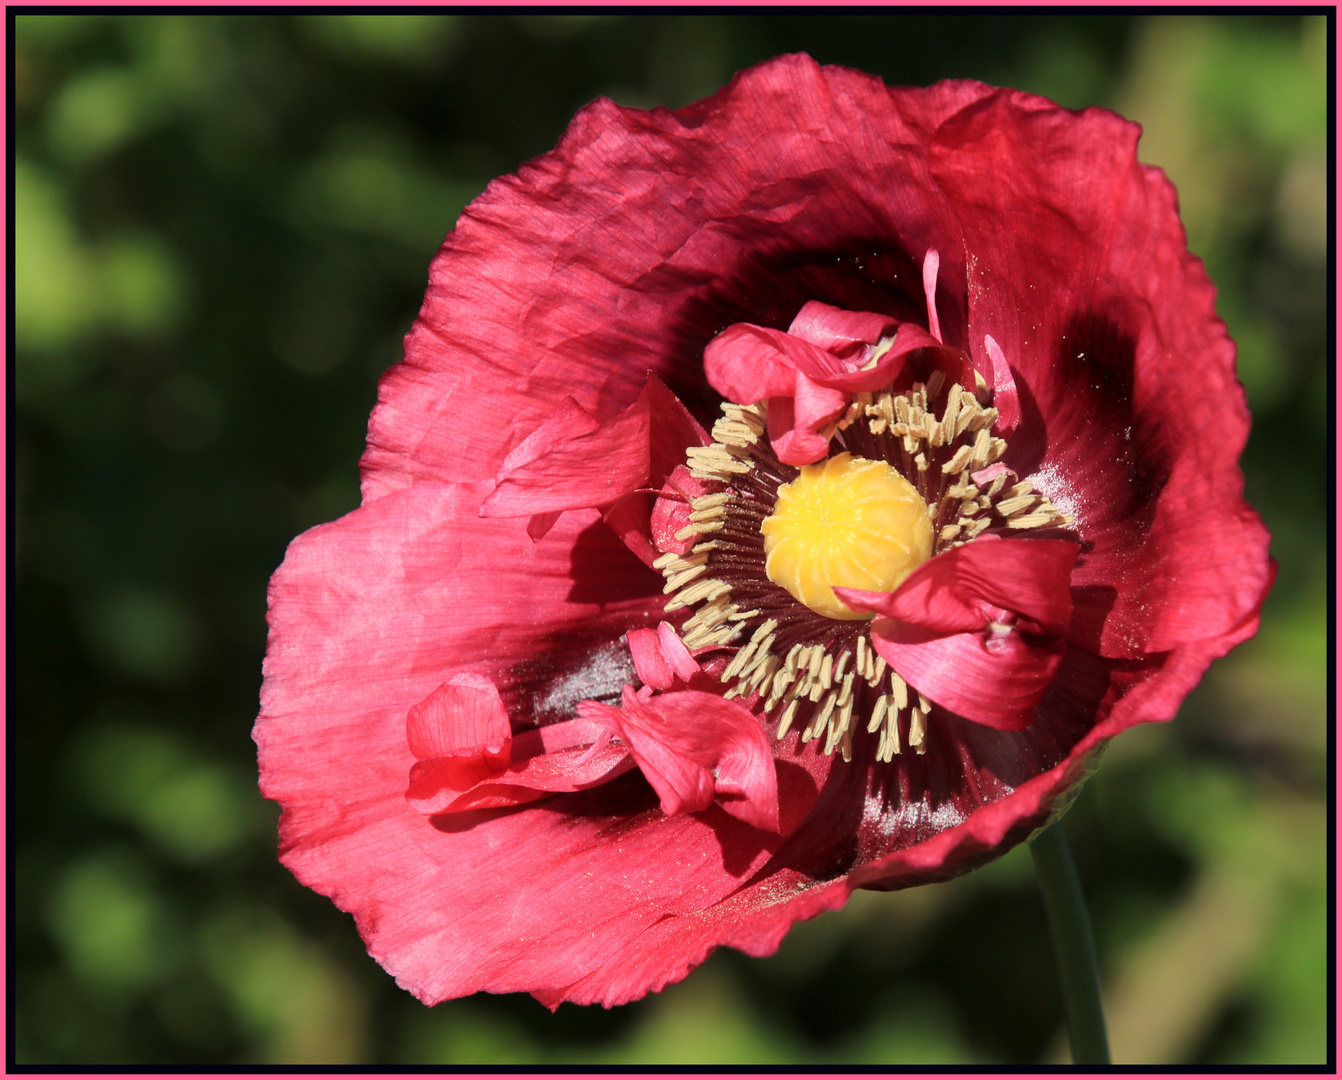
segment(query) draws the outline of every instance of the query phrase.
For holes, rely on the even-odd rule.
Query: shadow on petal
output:
[[[573,584],[566,598],[571,603],[594,603],[605,607],[645,598],[660,596],[664,581],[661,575],[647,566],[630,551],[604,522],[597,521],[581,531],[571,549],[570,574]]]
[[[453,813],[433,815],[427,819],[434,828],[443,833],[464,833],[487,823],[515,815],[522,811],[533,812],[542,809],[563,818],[597,819],[609,818],[609,825],[600,831],[599,836],[604,840],[623,831],[636,828],[659,814],[657,795],[636,770],[621,774],[610,782],[584,791],[556,794],[547,798],[510,807],[470,810]]]

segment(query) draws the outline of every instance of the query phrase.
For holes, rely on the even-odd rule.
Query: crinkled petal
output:
[[[788,327],[787,333],[800,338],[838,357],[857,360],[856,366],[863,366],[873,347],[884,338],[894,336],[897,322],[888,316],[872,312],[850,311],[817,301],[808,301],[801,309]]]
[[[529,434],[508,453],[500,467],[500,473],[505,475],[522,469],[526,466],[560,449],[575,440],[598,431],[602,425],[584,408],[571,397],[566,396],[555,414]]]
[[[400,748],[394,755],[402,783],[414,759],[406,739],[406,715],[451,675],[465,668],[491,679],[516,727],[569,718],[578,700],[618,694],[634,673],[627,649],[617,643],[626,630],[646,624],[648,604],[661,596],[661,577],[636,560],[591,510],[567,514],[541,542],[533,542],[516,519],[480,519],[476,511],[490,483],[471,485],[421,485],[398,491],[294,540],[270,586],[270,625],[262,719],[257,730],[313,762],[312,786],[322,787],[327,734],[342,716],[357,729],[361,713],[390,711],[400,729]]]
[[[702,670],[671,626],[663,620],[655,630],[649,629],[631,630],[627,636],[634,666],[640,680],[646,685],[661,690],[670,689],[678,679],[687,682]]]
[[[504,770],[501,766],[481,755],[441,757],[418,761],[411,767],[406,799],[410,807],[420,814],[434,814],[452,809],[465,793],[499,777]],[[526,792],[521,797],[512,800],[509,805],[544,796],[542,792]]]
[[[840,392],[817,386],[799,375],[798,382],[806,381],[809,392],[804,403],[811,408],[810,424],[799,418],[796,411],[798,402],[796,397],[770,398],[767,421],[767,426],[771,447],[776,456],[784,463],[797,466],[813,463],[825,457],[828,451],[830,433],[817,429],[831,423],[841,415],[848,402]]]
[[[477,666],[495,682],[513,719],[548,719],[594,694],[619,693],[633,669],[609,644],[644,617],[648,593],[630,589],[629,570],[656,596],[661,583],[587,513],[568,514],[543,541],[534,544],[516,522],[475,516],[488,485],[420,486],[392,492],[332,524],[309,531],[293,543],[271,587],[271,633],[260,717],[255,728],[264,794],[282,803],[281,858],[302,881],[353,913],[374,957],[427,1002],[482,990],[507,991],[571,983],[642,933],[666,912],[709,905],[733,890],[769,857],[768,835],[725,814],[666,818],[642,780],[622,776],[576,793],[555,795],[520,812],[482,811],[428,818],[406,804],[406,778],[414,761],[406,740],[406,714],[457,665]],[[630,861],[653,871],[612,887]],[[627,830],[620,850],[607,843],[611,828]],[[534,890],[535,903],[517,906],[518,889]],[[561,800],[587,800],[585,818]]]
[[[674,469],[662,487],[662,494],[656,499],[651,517],[651,539],[660,552],[684,555],[694,547],[698,537],[692,535],[676,536],[690,525],[691,500],[718,489],[721,485],[709,480],[693,477],[688,467],[682,464]]]
[[[747,324],[738,324],[728,328],[710,342],[704,353],[704,371],[709,383],[728,400],[746,404],[793,394],[800,359],[819,354],[813,365],[823,367],[826,354],[817,346],[783,331]]]
[[[650,429],[648,490],[635,491],[616,502],[604,515],[605,522],[645,564],[650,566],[668,548],[661,547],[653,525],[653,513],[656,501],[655,491],[663,488],[673,476],[689,476],[684,464],[687,448],[708,445],[712,439],[684,406],[656,376],[650,375],[643,396],[647,401],[651,423]],[[688,523],[688,507],[685,519],[677,528]],[[692,486],[703,487],[697,480]]]
[[[556,794],[580,791],[606,784],[637,766],[626,746],[607,743],[593,748],[563,751],[529,758],[510,766],[507,770],[480,777],[473,783],[453,791],[439,793],[435,804],[424,803],[423,813],[462,813],[474,810],[501,809],[538,801]]]
[[[1059,637],[1039,637],[1011,628],[999,634],[985,631],[934,635],[921,628],[892,620],[879,620],[870,632],[874,649],[909,683],[933,701],[960,716],[994,727],[1015,731],[1033,723],[1035,709],[1053,677],[1065,651],[1065,640]]]
[[[943,346],[924,329],[912,323],[900,323],[888,347],[872,350],[872,357],[860,366],[852,367],[830,353],[823,362],[810,364],[802,369],[808,378],[818,384],[850,395],[862,391],[874,391],[886,387],[899,377],[908,356],[915,351],[930,348],[944,351]]]
[[[410,752],[419,760],[465,754],[487,754],[499,758],[504,757],[512,737],[507,715],[496,687],[487,677],[470,672],[461,672],[451,677],[424,700],[409,710],[407,721],[407,735]]]
[[[619,417],[592,430],[586,423],[573,424],[578,406],[570,400],[565,410],[541,427],[512,453],[499,471],[497,485],[480,509],[483,517],[514,517],[610,505],[646,483],[649,477],[650,403],[646,393]]]
[[[639,490],[622,497],[604,512],[603,521],[636,557],[650,568],[662,552],[652,542],[650,525],[652,497],[644,491]]]
[[[711,763],[716,800],[728,813],[758,828],[777,832],[779,827],[779,803],[777,779],[771,747],[755,716],[742,705],[702,691],[687,690],[658,696],[643,706],[665,722],[675,734],[666,742]],[[658,728],[658,734],[665,738],[665,728]]]
[[[1162,172],[1137,161],[1138,126],[1098,108],[1073,114],[1027,96],[999,91],[977,102],[942,125],[930,147],[929,166],[954,213],[967,257],[970,347],[977,351],[990,335],[1014,371],[1022,416],[1005,461],[1072,515],[1088,553],[1076,569],[1077,605],[1071,635],[1107,657],[1130,658],[1166,651],[1182,640],[1231,640],[1248,613],[1256,611],[1269,585],[1266,530],[1244,502],[1237,460],[1248,433],[1248,413],[1234,371],[1234,348],[1214,310],[1214,290],[1200,261],[1188,253],[1173,188]],[[986,174],[1012,177],[1010,185],[985,185]]]
[[[724,810],[750,824],[773,831],[778,829],[778,792],[772,752],[755,716],[743,706],[714,694],[690,690],[652,696],[626,689],[622,709],[594,702],[581,705],[581,716],[607,725],[628,743],[640,768],[659,795],[663,811],[669,815],[705,810],[716,798]]]
[[[563,511],[550,511],[531,515],[526,526],[528,535],[535,541],[542,539],[554,526],[562,515]]]
[[[428,293],[406,345],[406,356],[381,381],[361,469],[366,500],[415,482],[467,482],[494,477],[506,452],[552,414],[567,394],[603,421],[629,406],[652,370],[686,401],[699,394],[699,374],[688,367],[717,332],[736,321],[784,327],[806,301],[818,298],[851,310],[897,309],[906,320],[921,316],[922,297],[885,273],[886,260],[915,272],[922,252],[935,243],[942,249],[943,335],[964,348],[964,327],[951,322],[964,307],[963,244],[945,196],[933,181],[924,147],[947,118],[994,92],[975,82],[948,82],[924,91],[891,91],[876,78],[790,55],[739,76],[722,92],[680,111],[642,111],[600,99],[579,112],[555,150],[494,181],[464,212],[430,269]],[[866,259],[875,267],[865,277],[834,261],[836,241],[845,257]],[[794,269],[794,253],[813,253],[824,288],[818,289],[811,268]],[[779,264],[759,255],[761,229]]]
[[[681,639],[669,623],[663,621],[658,624],[657,631],[658,641],[662,654],[670,664],[675,673],[681,680],[688,681],[702,670]]]
[[[876,593],[839,587],[835,590],[840,599],[855,610],[867,610],[938,634],[982,629],[989,620],[985,607],[1002,608],[1023,618],[1033,633],[1060,636],[1067,633],[1072,607],[1069,583],[1080,545],[1069,540],[984,537],[941,554],[917,567],[893,593]]]
[[[705,350],[705,373],[711,384],[730,400],[747,403],[783,397],[799,399],[796,406],[799,421],[813,431],[837,417],[847,405],[846,398],[825,390],[848,394],[885,387],[897,377],[907,354],[917,349],[941,344],[918,326],[868,312],[844,311],[819,302],[805,304],[788,332],[747,324],[734,325],[715,338]],[[799,400],[808,395],[824,402],[823,407]]]
[[[938,342],[943,342],[936,300],[936,287],[940,264],[940,253],[934,248],[929,248],[925,254],[922,269],[922,282],[925,296],[929,334]]]
[[[466,758],[459,756],[417,762],[412,768],[407,800],[419,813],[430,814],[512,806],[547,797],[551,793],[576,791],[604,783],[635,766],[626,747],[611,744],[608,730],[580,718],[524,732],[509,745],[512,753],[492,759],[487,755]]]
[[[581,716],[607,725],[631,746],[634,758],[643,774],[659,796],[662,813],[672,815],[706,810],[713,803],[714,787],[712,772],[700,762],[668,745],[666,732],[658,730],[657,713],[640,711],[627,697],[624,710],[595,702],[579,706]]]
[[[645,685],[660,689],[669,689],[675,681],[675,672],[667,658],[663,656],[656,631],[651,629],[630,630],[628,637],[628,642],[634,666],[640,680]]]
[[[872,624],[873,647],[904,679],[936,703],[963,717],[994,727],[1013,729],[1027,727],[1061,660],[1071,611],[1069,578],[1079,545],[1063,540],[998,539],[985,537],[951,550],[921,565],[895,592],[886,594],[838,588],[835,595],[855,610],[871,610],[882,616]]]
[[[820,432],[839,419],[849,404],[848,394],[823,385],[799,371],[795,386],[792,403],[795,426],[811,432]]]

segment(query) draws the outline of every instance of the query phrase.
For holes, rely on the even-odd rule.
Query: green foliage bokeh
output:
[[[1070,107],[1103,104],[1144,123],[1143,160],[1165,167],[1178,186],[1192,249],[1206,260],[1239,353],[1256,427],[1244,459],[1249,496],[1271,527],[1281,571],[1259,637],[1216,666],[1175,723],[1121,737],[1067,819],[1096,925],[1116,1061],[1132,1063],[1299,1064],[1325,1060],[1325,483],[1327,203],[1326,24],[1323,16],[713,15],[24,14],[10,15],[13,64],[15,606],[12,681],[16,1061],[21,1064],[1014,1064],[1065,1060],[1048,933],[1025,851],[948,885],[856,897],[844,911],[796,928],[775,956],[758,961],[725,950],[667,992],[612,1012],[564,1006],[553,1016],[527,997],[479,997],[425,1010],[367,958],[349,917],[297,884],[274,858],[276,809],[257,796],[251,730],[265,640],[265,584],[294,534],[357,506],[357,463],[379,373],[397,360],[439,242],[487,180],[552,147],[575,110],[600,93],[632,106],[683,105],[720,87],[735,70],[789,50],[874,72],[893,85],[964,76],[1040,92]]]

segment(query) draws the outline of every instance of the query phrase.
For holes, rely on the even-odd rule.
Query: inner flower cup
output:
[[[1070,518],[999,462],[1008,442],[991,434],[1000,414],[981,375],[972,391],[934,368],[925,380],[899,379],[844,400],[842,414],[823,426],[825,457],[799,467],[781,462],[770,440],[769,402],[723,404],[710,445],[687,450],[688,477],[702,484],[685,497],[689,518],[654,564],[666,577],[667,611],[691,610],[680,630],[685,645],[696,654],[731,646],[735,653],[720,674],[728,698],[745,698],[774,720],[779,740],[797,725],[803,744],[820,738],[823,751],[851,760],[856,729],[879,734],[875,759],[890,762],[906,742],[916,753],[924,753],[930,700],[883,659],[870,636],[874,608],[848,605],[835,589],[890,594],[929,558],[971,542],[989,530],[1023,536],[1067,528]],[[824,342],[813,326],[827,319],[836,324],[855,315],[812,302],[789,328]],[[711,375],[732,366],[731,351],[748,336],[731,329],[714,342],[706,358]],[[894,339],[869,344],[868,370],[876,367]],[[995,633],[1011,634],[1011,625],[998,622]],[[756,363],[756,353],[736,359]]]

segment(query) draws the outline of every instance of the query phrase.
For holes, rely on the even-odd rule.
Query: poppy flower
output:
[[[403,360],[384,376],[370,423],[359,510],[295,539],[270,586],[270,631],[257,739],[263,794],[281,803],[280,857],[299,879],[353,915],[373,957],[425,1003],[481,991],[529,991],[542,1002],[622,1003],[681,979],[719,945],[768,955],[795,922],[841,907],[853,888],[890,889],[947,879],[1000,855],[1060,814],[1108,739],[1137,723],[1169,720],[1211,661],[1254,633],[1271,574],[1265,529],[1243,500],[1238,462],[1249,420],[1211,283],[1187,249],[1170,182],[1136,159],[1137,127],[1099,108],[1072,113],[1038,97],[960,80],[912,90],[791,55],[740,74],[720,93],[684,109],[641,111],[600,99],[580,112],[556,149],[490,185],[443,243]]]

